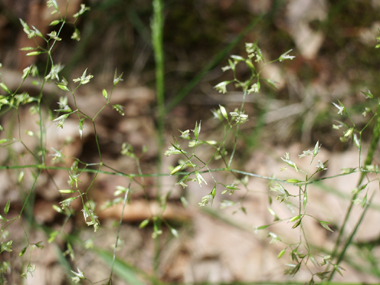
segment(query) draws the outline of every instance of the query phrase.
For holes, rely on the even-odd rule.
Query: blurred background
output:
[[[358,152],[351,142],[341,143],[342,130],[332,130],[332,124],[345,119],[331,103],[342,101],[358,128],[364,127],[369,120],[360,114],[369,105],[361,91],[370,92],[376,97],[380,89],[378,78],[380,54],[375,48],[380,26],[380,0],[200,0],[164,1],[164,19],[163,42],[165,61],[165,149],[159,149],[157,142],[157,112],[155,90],[155,64],[151,38],[152,1],[95,0],[83,1],[75,0],[68,3],[68,23],[83,2],[91,8],[76,23],[81,35],[81,41],[72,41],[73,25],[67,24],[61,32],[62,41],[53,48],[54,63],[62,63],[65,67],[60,74],[69,80],[80,77],[86,68],[94,77],[90,84],[80,87],[76,93],[77,105],[92,117],[105,103],[101,95],[104,88],[110,92],[115,72],[123,74],[123,80],[113,91],[113,102],[124,106],[125,117],[110,108],[104,110],[95,121],[104,163],[125,173],[138,173],[133,159],[120,154],[122,142],[128,142],[140,157],[143,174],[158,173],[157,159],[168,147],[180,130],[193,129],[196,122],[202,121],[203,139],[218,139],[223,129],[213,118],[211,111],[221,104],[231,111],[240,106],[243,93],[229,85],[227,94],[220,94],[213,87],[220,82],[233,79],[231,72],[220,69],[227,65],[229,54],[246,56],[245,42],[257,42],[267,62],[274,60],[288,50],[295,59],[267,65],[261,74],[263,78],[273,80],[277,89],[262,82],[260,93],[247,96],[245,108],[250,120],[241,127],[233,168],[261,175],[292,178],[300,174],[279,172],[284,165],[280,158],[288,151],[296,162],[307,169],[309,161],[297,160],[303,150],[312,149],[318,140],[322,145],[320,161],[329,161],[326,176],[337,175],[343,167],[357,167]],[[153,216],[159,207],[156,201],[156,177],[149,176],[142,180],[143,189],[135,182],[130,201],[124,212],[119,234],[124,244],[117,253],[114,284],[186,283],[219,284],[236,284],[240,282],[305,282],[310,280],[310,272],[304,268],[294,277],[283,275],[289,255],[277,260],[277,255],[284,247],[283,243],[269,244],[268,231],[256,234],[253,227],[274,222],[268,211],[268,181],[263,179],[249,179],[247,188],[227,197],[234,204],[227,208],[223,202],[226,197],[218,193],[212,206],[199,207],[202,198],[211,191],[213,183],[210,177],[205,177],[209,184],[201,187],[194,183],[184,190],[175,185],[177,178],[165,176],[162,181],[164,193],[168,193],[162,235],[158,249],[152,237],[152,225],[139,229],[140,222]],[[41,174],[25,214],[26,223],[15,222],[8,230],[14,234],[14,254],[5,253],[0,259],[12,262],[14,270],[7,273],[9,284],[20,284],[19,275],[29,261],[17,257],[17,253],[25,244],[25,230],[31,242],[43,241],[45,249],[32,251],[31,260],[37,267],[33,277],[29,277],[23,284],[70,284],[69,272],[79,267],[93,282],[103,280],[109,275],[112,253],[122,212],[120,204],[104,210],[99,207],[112,198],[117,185],[128,186],[128,178],[108,175],[98,175],[93,183],[94,175],[86,172],[81,175],[81,186],[96,203],[102,228],[96,234],[83,223],[80,203],[72,204],[77,213],[67,221],[53,209],[63,198],[56,189],[67,189],[67,172],[57,170]],[[2,80],[12,89],[17,89],[23,69],[34,62],[43,75],[47,59],[43,56],[26,58],[19,48],[34,45],[23,35],[20,17],[46,34],[54,29],[48,26],[54,18],[43,1],[20,1],[0,0],[0,60]],[[380,237],[379,218],[380,203],[378,196],[359,232],[344,264],[344,276],[336,275],[336,281],[379,282]],[[338,230],[358,176],[353,175],[310,187],[310,212],[319,219],[329,221],[333,230]],[[47,124],[47,148],[63,149],[65,155],[90,163],[99,162],[92,125],[86,125],[83,138],[79,138],[77,118],[68,118],[64,129],[57,129],[52,121]],[[1,171],[0,208],[11,198],[11,213],[16,217],[31,186],[17,185],[17,173]],[[328,232],[311,218],[307,230],[314,250],[323,256],[331,250],[337,234]],[[18,122],[23,130],[38,130],[38,126],[31,120],[28,108],[21,108],[19,119],[13,114],[1,112],[1,124],[11,130]],[[23,148],[15,144],[10,149],[2,148],[0,157],[3,165],[27,164],[30,160]],[[46,107],[56,110],[59,97],[65,94],[53,84],[46,84],[44,92]],[[269,229],[283,236],[287,243],[298,238],[298,234],[287,224]],[[163,157],[162,173],[170,173],[169,167],[177,165],[179,157]],[[36,96],[40,87],[27,80],[20,90]],[[21,137],[29,149],[36,149],[39,141],[23,133]],[[275,205],[276,212],[282,218],[292,217],[292,213],[283,205]],[[215,173],[217,180],[230,185],[235,177],[225,173]],[[248,78],[250,70],[238,65],[237,78]],[[50,232],[64,229],[53,243],[47,243]],[[74,249],[76,259],[72,260],[67,252],[68,242]],[[173,238],[169,228],[176,228],[180,238]],[[207,157],[209,149],[205,148],[197,155]],[[180,200],[185,196],[189,205],[186,209]],[[369,131],[362,134],[365,141],[371,136]],[[68,158],[62,165],[70,166],[73,160]],[[85,245],[90,242],[95,246],[91,249]]]

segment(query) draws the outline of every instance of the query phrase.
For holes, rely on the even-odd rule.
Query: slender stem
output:
[[[164,123],[165,115],[164,94],[165,90],[164,81],[164,63],[163,40],[163,28],[164,24],[163,17],[163,5],[162,0],[153,0],[153,9],[152,32],[152,41],[154,53],[156,70],[156,90],[158,113],[158,165],[157,163],[158,173],[162,173],[162,159],[164,143]],[[157,275],[159,261],[160,247],[160,236],[157,236],[155,240],[154,269]],[[159,175],[157,178],[157,199],[160,199],[161,182],[161,178]]]
[[[118,248],[118,245],[120,241],[120,235],[121,225],[123,221],[124,215],[125,207],[127,203],[128,197],[130,190],[131,185],[132,183],[132,179],[130,179],[129,184],[125,193],[124,198],[121,214],[117,234],[115,245],[113,253],[112,263],[111,267],[111,271],[109,280],[112,280],[113,270],[114,272],[114,267],[116,256],[116,252]]]
[[[164,123],[165,112],[164,99],[164,65],[163,42],[163,27],[162,4],[162,0],[153,0],[153,9],[154,15],[152,23],[152,40],[154,52],[155,61],[156,65],[156,90],[158,113],[158,154],[159,172],[161,172],[160,166],[162,158],[163,141]]]

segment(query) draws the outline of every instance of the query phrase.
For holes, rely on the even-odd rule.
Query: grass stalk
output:
[[[163,0],[153,0],[153,13],[152,28],[152,40],[155,62],[156,84],[156,92],[158,115],[157,121],[158,129],[158,154],[157,169],[158,173],[162,173],[162,162],[164,143],[164,131],[165,109],[165,102],[164,63],[163,40],[163,29],[164,25],[163,14]],[[158,235],[155,239],[155,249],[153,265],[156,276],[158,271],[160,248],[160,236]],[[157,200],[160,201],[161,183],[161,177],[157,176]],[[159,223],[158,227],[160,227]]]
[[[158,127],[158,172],[162,173],[161,172],[162,151],[164,142],[164,127],[165,107],[164,102],[165,98],[164,94],[165,90],[164,81],[164,65],[163,42],[163,29],[162,0],[153,0],[153,11],[154,15],[152,23],[152,41],[154,53],[155,60],[156,88],[156,92],[158,115],[157,121]],[[160,188],[160,184],[158,184],[158,188]]]

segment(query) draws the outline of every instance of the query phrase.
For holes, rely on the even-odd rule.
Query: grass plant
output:
[[[10,197],[4,204],[3,212],[0,216],[1,234],[1,254],[5,258],[0,267],[0,284],[7,284],[7,277],[14,267],[7,259],[13,252],[13,239],[10,227],[18,222],[24,233],[23,246],[17,253],[25,265],[19,276],[27,279],[34,274],[35,266],[31,261],[34,250],[44,250],[43,242],[31,242],[29,236],[37,228],[33,213],[36,189],[43,174],[47,175],[61,197],[59,204],[53,206],[54,210],[64,217],[61,228],[38,228],[48,234],[48,243],[56,243],[59,238],[64,241],[66,251],[60,250],[59,258],[63,267],[70,270],[70,282],[76,284],[85,282],[107,284],[112,284],[114,273],[128,284],[165,284],[160,279],[159,268],[163,229],[167,228],[174,238],[178,238],[178,232],[163,216],[170,194],[162,191],[162,177],[176,177],[176,186],[181,186],[185,192],[189,183],[198,183],[205,192],[199,203],[208,214],[244,230],[254,232],[265,231],[272,242],[283,246],[277,257],[289,256],[292,262],[286,264],[285,275],[294,276],[304,267],[311,273],[306,284],[339,284],[332,282],[335,273],[344,274],[341,263],[345,260],[347,248],[355,244],[354,237],[368,210],[372,205],[373,197],[378,188],[371,186],[378,182],[379,168],[373,161],[380,135],[380,101],[370,92],[363,92],[371,107],[366,107],[363,114],[369,121],[364,127],[358,128],[345,106],[339,101],[333,103],[339,116],[347,118],[348,123],[338,122],[332,127],[342,132],[341,141],[354,143],[358,150],[358,166],[354,168],[344,168],[341,173],[331,176],[318,176],[326,171],[329,162],[319,160],[321,145],[318,141],[314,143],[314,148],[297,155],[301,158],[310,160],[309,166],[304,170],[296,164],[288,152],[281,157],[284,167],[294,171],[294,175],[284,179],[261,175],[237,169],[234,165],[242,126],[249,120],[245,110],[246,99],[257,94],[264,85],[276,88],[275,82],[262,76],[262,71],[268,64],[293,60],[292,50],[288,50],[274,60],[266,62],[257,42],[245,44],[247,56],[231,55],[223,71],[231,73],[231,79],[217,84],[214,89],[223,94],[232,86],[243,91],[243,99],[239,108],[231,110],[221,105],[211,112],[223,131],[222,136],[214,139],[204,138],[201,121],[195,122],[193,129],[181,130],[173,138],[170,146],[164,151],[165,116],[217,62],[221,60],[262,18],[257,18],[228,46],[215,56],[197,76],[165,108],[164,47],[163,43],[164,5],[163,0],[153,0],[153,14],[151,26],[152,44],[156,67],[157,125],[158,143],[157,174],[145,174],[140,162],[141,157],[127,141],[120,145],[120,154],[131,158],[136,165],[137,173],[126,173],[103,161],[98,132],[97,121],[101,113],[110,107],[124,117],[123,105],[110,103],[116,86],[122,81],[122,74],[115,72],[110,90],[103,89],[97,98],[104,100],[104,104],[93,116],[77,106],[78,89],[83,85],[90,84],[93,77],[86,68],[78,79],[69,80],[59,75],[65,66],[55,62],[53,49],[61,40],[61,31],[67,23],[65,14],[51,23],[55,30],[45,35],[21,19],[24,32],[31,38],[42,37],[47,46],[24,47],[29,56],[46,56],[46,64],[40,77],[40,70],[34,65],[27,67],[22,73],[22,84],[15,90],[11,90],[2,78],[0,84],[1,92],[0,99],[2,114],[14,118],[14,122],[0,127],[2,134],[0,146],[6,157],[0,170],[8,173],[16,183],[19,191],[25,190],[23,203],[16,216],[9,216],[12,205]],[[74,204],[79,202],[85,224],[96,232],[101,227],[97,212],[97,207],[90,194],[100,174],[124,178],[124,184],[117,186],[114,192],[115,199],[107,202],[103,209],[121,203],[122,209],[112,252],[93,246],[90,239],[84,242],[84,249],[94,252],[110,266],[109,277],[104,280],[91,280],[84,268],[74,268],[75,255],[73,246],[76,242],[72,235],[65,231],[65,226],[75,214]],[[118,257],[117,252],[122,245],[120,236],[125,208],[131,200],[131,192],[136,190],[146,193],[145,177],[156,178],[156,196],[160,211],[140,223],[140,229],[152,225],[152,237],[155,241],[153,262],[154,274],[147,273]],[[332,232],[329,221],[322,220],[309,214],[309,188],[313,185],[323,185],[323,181],[360,173],[360,178],[352,194],[345,218],[340,226],[334,249],[329,252],[310,243],[305,225],[310,220],[315,221],[328,232]],[[268,211],[274,222],[262,225],[247,225],[236,223],[211,208],[217,193],[224,197],[220,208],[225,208],[239,204],[228,198],[240,189],[249,192],[248,182],[252,178],[264,179],[269,182]],[[67,157],[62,150],[63,144],[48,149],[47,133],[52,124],[63,130],[68,119],[76,118],[78,126],[78,133],[81,140],[85,127],[92,128],[97,157],[90,161],[83,161],[75,157]],[[53,82],[63,94],[57,103],[58,109],[49,107],[44,91],[46,84]],[[270,228],[280,223],[289,223],[292,231],[297,231],[299,238],[289,243]],[[38,132],[21,128],[21,112],[29,106],[30,117],[37,121]],[[23,84],[29,76],[40,88],[40,93],[34,97],[25,92],[20,93]],[[362,206],[361,216],[346,238],[346,229],[353,207]],[[63,171],[67,173],[69,187],[61,188],[54,180],[54,171]],[[378,259],[368,248],[368,258],[371,262],[372,274],[379,278]],[[163,155],[178,157],[177,162],[168,172],[162,166]],[[282,217],[273,209],[276,202],[292,210],[287,217]],[[363,132],[373,132],[367,154],[363,153]],[[219,181],[214,173],[225,173],[232,177],[229,184]],[[242,66],[249,71],[249,76],[243,80],[238,77],[237,66]],[[85,173],[92,174],[91,180],[84,190],[81,186],[81,180]],[[50,0],[46,3],[53,13],[61,13],[55,0]],[[72,39],[80,40],[80,33],[74,22]],[[75,18],[89,11],[88,7],[82,5]],[[34,140],[34,145],[24,142],[25,133]],[[22,148],[22,155],[17,155],[15,146]],[[247,212],[242,203],[238,211]],[[184,194],[181,199],[186,205],[186,198]],[[259,284],[291,284],[287,283],[264,283]],[[67,161],[72,161],[71,165],[66,165]],[[303,178],[295,178],[302,174]]]

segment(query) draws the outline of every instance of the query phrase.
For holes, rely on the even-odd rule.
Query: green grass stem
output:
[[[165,110],[165,93],[164,70],[164,62],[163,39],[163,29],[164,25],[163,12],[163,0],[153,0],[153,9],[152,32],[152,40],[155,62],[156,84],[156,93],[158,113],[157,123],[158,125],[158,160],[157,167],[158,173],[162,173],[162,162],[164,143],[164,132]],[[160,236],[157,236],[155,240],[154,269],[157,274],[159,264],[160,246]],[[157,200],[160,201],[161,180],[159,175],[157,178]],[[156,227],[160,227],[159,221]]]

